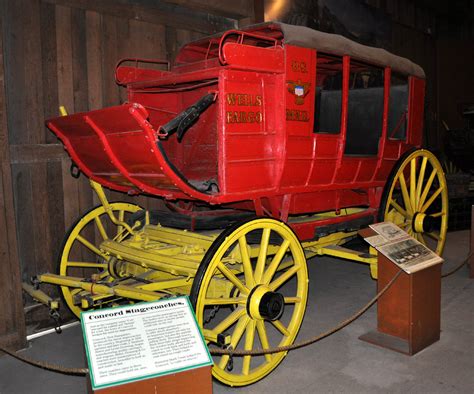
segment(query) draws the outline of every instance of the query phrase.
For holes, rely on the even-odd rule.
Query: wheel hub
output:
[[[284,311],[284,296],[280,293],[271,291],[269,287],[265,285],[259,285],[252,290],[248,298],[247,305],[247,310],[250,317],[255,320],[268,320],[273,321],[279,319],[282,315]]]
[[[412,223],[413,231],[417,233],[430,232],[434,230],[436,219],[429,215],[427,215],[421,212],[418,212],[414,215]]]

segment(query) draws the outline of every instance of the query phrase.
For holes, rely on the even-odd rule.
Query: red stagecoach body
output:
[[[363,46],[341,37],[304,28],[275,23],[252,26],[244,31],[231,31],[184,45],[170,71],[164,71],[143,67],[143,61],[136,59],[120,62],[116,69],[116,82],[127,88],[128,102],[118,106],[48,120],[48,127],[61,139],[74,162],[91,179],[111,189],[129,193],[160,196],[168,200],[185,200],[205,202],[210,205],[255,211],[257,215],[268,215],[288,222],[301,240],[314,239],[315,223],[310,219],[313,213],[331,211],[336,213],[318,222],[318,226],[328,226],[353,220],[372,221],[376,218],[384,185],[397,160],[409,149],[420,146],[422,139],[424,92],[425,83],[423,70],[411,62],[380,49]],[[349,207],[365,208],[352,215],[339,217],[338,212]]]

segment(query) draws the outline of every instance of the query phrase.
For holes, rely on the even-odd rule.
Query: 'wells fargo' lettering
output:
[[[227,93],[226,97],[228,105],[247,106],[262,106],[262,96],[260,95],[249,94],[233,93]]]
[[[308,122],[309,120],[309,116],[308,111],[303,111],[290,109],[286,109],[286,120],[291,121],[295,121]]]
[[[256,112],[248,111],[250,112],[242,111],[226,111],[226,120],[228,124],[237,123],[261,123],[263,120],[263,116],[262,112]]]

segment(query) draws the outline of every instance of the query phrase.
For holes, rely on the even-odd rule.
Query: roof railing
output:
[[[142,63],[160,65],[166,65],[168,73],[170,70],[170,62],[166,60],[156,59],[134,58],[124,58],[120,60],[116,63],[115,70],[115,79],[116,83],[121,84],[123,83],[120,80],[117,72],[120,66],[127,62],[131,62],[135,63],[134,67],[136,68],[134,69],[140,69],[139,64]]]
[[[219,41],[219,51],[218,49],[220,63],[224,65],[227,64],[223,50],[224,46],[231,35],[232,36],[237,36],[237,40],[232,42],[239,44],[244,44],[244,39],[248,38],[252,38],[258,40],[258,41],[269,42],[271,47],[272,45],[275,50],[277,48],[279,41],[278,39],[264,35],[253,33],[236,30],[229,30],[223,34]]]

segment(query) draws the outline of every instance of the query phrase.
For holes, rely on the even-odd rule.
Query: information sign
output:
[[[212,360],[198,326],[188,298],[184,296],[151,302],[83,312],[81,318],[86,353],[90,372],[91,384],[94,390],[210,365]]]
[[[442,263],[444,260],[431,250],[425,245],[416,240],[396,225],[390,222],[382,222],[368,226],[378,234],[373,236],[364,238],[368,243],[406,272],[410,274],[419,271],[436,264]]]

